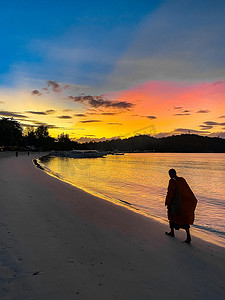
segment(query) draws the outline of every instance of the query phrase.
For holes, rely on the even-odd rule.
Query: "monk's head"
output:
[[[171,178],[175,178],[177,175],[176,174],[176,170],[174,169],[170,169],[169,171],[169,175]]]

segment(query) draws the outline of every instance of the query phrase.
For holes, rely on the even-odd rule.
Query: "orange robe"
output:
[[[172,179],[170,179],[166,198],[165,204],[168,208],[168,219],[176,224],[186,225],[193,224],[194,220],[194,212],[197,204],[197,200],[195,196],[184,178],[180,177],[176,177],[176,180]],[[174,196],[176,184],[177,184],[180,194],[181,210],[179,214],[180,215],[174,216],[172,215],[169,208],[171,203]]]

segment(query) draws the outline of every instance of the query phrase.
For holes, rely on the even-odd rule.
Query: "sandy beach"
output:
[[[192,245],[182,244],[185,237],[185,231],[180,231],[174,239],[163,234],[169,227],[154,220],[107,201],[94,196],[47,174],[33,165],[32,160],[39,155],[31,152],[30,156],[20,153],[18,157],[14,154],[0,153],[0,299],[19,300],[28,299],[47,300],[94,299],[103,300],[118,299],[122,300],[173,299],[206,299],[210,300],[225,299],[225,249],[192,236]]]

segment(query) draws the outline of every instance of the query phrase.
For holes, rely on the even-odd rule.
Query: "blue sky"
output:
[[[225,2],[221,0],[214,1],[210,0],[200,1],[187,0],[157,1],[135,1],[131,0],[119,1],[44,1],[0,1],[0,30],[2,43],[0,49],[1,60],[0,65],[0,84],[8,86],[16,85],[18,80],[30,84],[43,80],[53,80],[96,87],[106,88],[112,90],[127,88],[133,84],[143,82],[147,80],[216,80],[224,77],[225,65],[225,36],[224,32],[225,24]]]
[[[110,73],[116,61],[127,49],[138,26],[147,15],[158,7],[162,1],[70,1],[53,1],[1,1],[0,8],[0,28],[2,44],[0,51],[1,58],[0,69],[0,84],[12,85],[17,76],[24,76],[25,78],[50,79],[53,75],[55,80],[71,81],[76,80],[79,76],[78,83],[85,84],[89,83],[93,85],[103,78],[101,76]]]

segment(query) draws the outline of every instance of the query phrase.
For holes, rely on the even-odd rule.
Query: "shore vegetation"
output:
[[[0,150],[30,150],[39,151],[62,150],[64,151],[76,149],[83,149],[85,150],[94,149],[102,151],[115,152],[168,152],[191,153],[211,152],[220,153],[225,153],[225,139],[217,137],[210,137],[193,134],[185,134],[169,136],[169,137],[158,138],[148,135],[139,135],[123,139],[120,138],[103,141],[92,141],[84,143],[80,143],[75,140],[70,139],[69,135],[64,133],[61,134],[56,138],[51,137],[47,125],[41,125],[37,127],[27,127],[23,129],[20,123],[12,118],[0,117]]]

